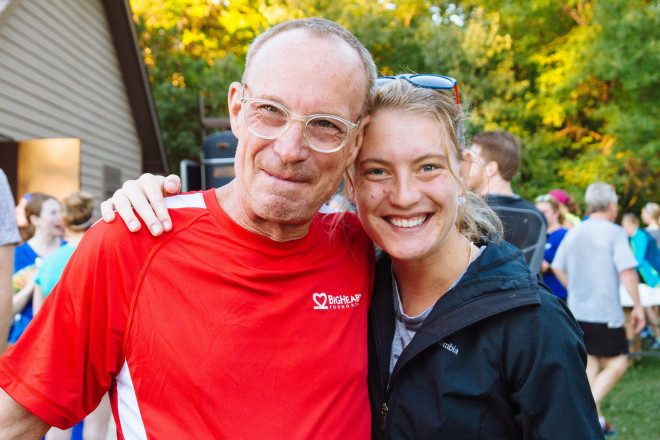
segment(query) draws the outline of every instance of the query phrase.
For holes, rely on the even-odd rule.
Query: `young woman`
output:
[[[518,249],[498,239],[498,222],[493,212],[463,185],[472,164],[462,156],[462,116],[457,96],[450,92],[456,81],[433,75],[410,75],[379,80],[361,150],[347,178],[365,230],[383,251],[378,260],[369,328],[369,388],[372,411],[372,438],[437,438],[460,439],[499,438],[514,439],[603,438],[585,372],[586,355],[579,328],[565,306],[536,281]],[[147,203],[143,195],[161,192],[161,179],[142,179],[142,189],[127,196],[134,203]]]
[[[64,243],[62,236],[63,230],[60,204],[54,197],[41,193],[32,193],[25,207],[25,216],[29,224],[30,232],[30,239],[15,248],[14,261],[14,271],[13,282],[16,293],[13,298],[13,313],[18,315],[10,331],[9,342],[13,343],[17,341],[33,317],[32,300],[34,289],[34,275],[43,258],[53,253]]]
[[[536,208],[543,213],[547,221],[547,242],[541,269],[543,276],[543,281],[550,289],[554,295],[566,301],[567,295],[567,291],[554,274],[551,268],[551,264],[554,258],[556,252],[561,242],[568,231],[563,225],[565,219],[560,207],[559,201],[553,196],[549,194],[545,194],[537,197],[535,201]]]
[[[375,91],[374,101],[361,150],[355,162],[353,176],[358,214],[367,233],[385,252],[378,259],[369,333],[369,380],[374,438],[600,438],[601,434],[584,370],[586,355],[578,326],[564,306],[545,290],[530,273],[520,252],[498,238],[497,218],[483,202],[464,188],[471,163],[462,155],[462,114],[453,94],[418,83],[416,76],[391,79]]]

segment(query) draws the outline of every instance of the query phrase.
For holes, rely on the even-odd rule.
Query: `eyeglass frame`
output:
[[[400,74],[395,76],[384,76],[376,78],[376,87],[379,87],[385,84],[378,84],[379,80],[383,80],[388,79],[394,81],[398,79],[404,79],[413,85],[417,87],[433,89],[448,90],[453,89],[455,93],[456,102],[460,107],[460,100],[459,96],[457,80],[454,78],[442,75],[428,74]],[[438,78],[443,78],[451,83],[451,87],[435,86],[424,84],[414,81],[414,77],[415,78],[420,76]]]
[[[250,98],[244,96],[248,84],[241,84],[242,88],[240,100],[241,104],[248,104],[252,102],[263,102],[274,106],[283,110],[287,117],[287,122],[283,130],[275,136],[265,136],[256,132],[251,126],[247,118],[247,113],[243,107],[244,118],[249,131],[255,135],[263,139],[273,140],[278,138],[285,134],[291,126],[291,121],[296,120],[303,123],[303,136],[308,147],[315,151],[322,153],[333,153],[342,149],[348,141],[352,132],[358,129],[362,120],[362,116],[359,117],[357,123],[355,123],[335,115],[327,114],[316,114],[305,116],[297,114],[291,111],[283,105],[274,101],[258,98]],[[346,137],[340,145],[330,150],[323,150],[313,146],[307,136],[307,125],[309,121],[318,117],[330,118],[341,122],[346,125],[347,129]]]

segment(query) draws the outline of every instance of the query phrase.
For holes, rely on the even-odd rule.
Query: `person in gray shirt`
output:
[[[568,305],[584,332],[584,339],[588,355],[587,364],[587,373],[603,430],[606,435],[617,432],[605,420],[601,412],[600,403],[626,371],[628,364],[628,345],[624,327],[624,315],[619,298],[619,284],[623,283],[633,299],[634,305],[631,315],[631,324],[637,334],[643,329],[645,321],[644,311],[639,299],[637,275],[635,269],[637,263],[628,242],[628,238],[623,228],[614,223],[618,209],[617,204],[618,198],[613,188],[605,182],[595,182],[586,189],[585,200],[590,214],[589,218],[570,230],[560,245],[551,266],[558,279],[568,288]]]

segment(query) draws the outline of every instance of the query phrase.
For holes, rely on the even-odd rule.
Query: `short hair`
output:
[[[84,231],[90,228],[94,220],[94,199],[92,195],[83,191],[79,191],[71,194],[62,199],[62,208],[63,220],[69,229],[76,231]]]
[[[456,99],[453,90],[431,89],[416,86],[404,79],[400,78],[376,88],[372,95],[372,99],[369,108],[369,114],[375,114],[380,110],[391,110],[399,112],[407,112],[422,116],[431,116],[437,121],[442,134],[442,143],[446,148],[445,154],[448,159],[453,155],[460,162],[464,160],[464,129],[463,122],[465,118],[462,107],[456,103]],[[471,241],[478,242],[487,239],[499,239],[502,235],[502,227],[500,219],[485,202],[482,198],[467,189],[460,178],[450,166],[449,171],[462,188],[465,198],[461,200],[456,221],[456,225],[463,235]],[[368,123],[364,130],[369,131]]]
[[[622,217],[622,223],[624,222],[628,222],[634,225],[639,226],[639,220],[635,214],[633,213],[624,213]]]
[[[499,168],[500,174],[503,179],[510,182],[518,171],[521,163],[521,143],[515,136],[505,131],[487,131],[475,135],[472,139],[472,143],[479,145],[481,149],[480,155],[485,163],[493,161],[497,163]]]
[[[246,82],[253,61],[260,49],[264,44],[278,35],[288,31],[297,30],[303,30],[314,36],[322,38],[339,38],[345,42],[356,51],[362,62],[365,75],[365,95],[363,99],[362,113],[366,114],[370,94],[373,89],[377,75],[377,71],[376,66],[370,53],[358,39],[349,31],[344,27],[333,21],[322,18],[309,18],[305,19],[294,19],[279,24],[262,33],[254,39],[248,51],[243,76],[243,82]]]
[[[612,186],[604,182],[595,182],[588,187],[585,193],[585,202],[589,213],[606,212],[608,211],[610,203],[618,203],[618,197]]]

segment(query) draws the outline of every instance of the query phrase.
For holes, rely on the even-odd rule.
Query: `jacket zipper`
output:
[[[383,402],[381,408],[381,415],[382,419],[381,428],[383,430],[385,430],[386,426],[388,411],[388,407],[386,402]]]

